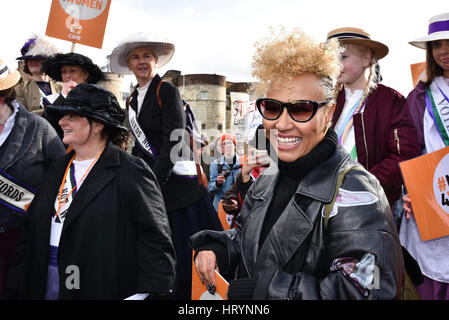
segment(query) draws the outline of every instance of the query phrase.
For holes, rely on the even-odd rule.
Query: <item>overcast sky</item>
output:
[[[371,38],[384,43],[389,47],[390,53],[380,61],[383,83],[396,89],[406,96],[412,88],[410,64],[425,61],[425,52],[408,44],[409,41],[427,34],[428,21],[431,16],[449,11],[449,0],[406,1],[388,0],[367,1],[361,0],[336,1],[332,0],[193,0],[188,1],[174,0],[147,1],[141,0],[112,0],[102,50],[77,44],[74,51],[90,56],[100,66],[106,65],[106,58],[121,39],[132,33],[140,31],[150,32],[168,37],[177,46],[173,59],[158,72],[162,75],[169,69],[180,70],[183,74],[204,73],[224,75],[229,82],[252,81],[250,67],[254,51],[253,44],[262,37],[267,36],[269,26],[299,27],[317,40],[324,41],[328,32],[336,28],[349,26],[362,28],[371,34]],[[8,7],[2,11],[0,22],[3,40],[1,47],[0,57],[9,63],[14,64],[22,46],[32,33],[45,34],[51,4],[51,0],[23,0],[21,1],[8,1]],[[71,47],[70,42],[49,38],[61,51],[69,52]]]

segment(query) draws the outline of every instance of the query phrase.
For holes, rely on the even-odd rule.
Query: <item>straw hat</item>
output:
[[[10,88],[16,85],[19,81],[21,77],[21,76],[18,70],[15,70],[11,72],[8,67],[1,58],[0,60],[0,90],[5,90]]]
[[[410,44],[419,48],[426,49],[427,42],[432,41],[438,40],[449,39],[449,13],[442,13],[444,14],[437,15],[430,18],[429,21],[428,35],[424,37],[419,38],[409,42]]]
[[[157,66],[161,67],[169,62],[174,54],[175,49],[175,45],[164,40],[146,33],[135,33],[122,40],[117,47],[113,49],[110,58],[110,68],[112,72],[123,75],[129,75],[133,73],[128,69],[127,56],[133,49],[144,46],[149,46],[152,50],[158,59]]]
[[[382,43],[377,41],[371,40],[370,36],[367,32],[363,30],[358,28],[348,27],[344,27],[330,31],[327,36],[327,41],[333,38],[337,38],[341,43],[346,44],[354,44],[364,46],[370,48],[373,53],[373,55],[376,60],[380,60],[388,54],[389,50],[387,46]]]

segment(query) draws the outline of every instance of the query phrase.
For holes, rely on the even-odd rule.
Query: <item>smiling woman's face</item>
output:
[[[128,63],[128,67],[134,74],[139,82],[147,82],[151,80],[155,76],[156,70],[157,59],[154,54],[150,47],[146,46],[142,46],[134,49],[129,53],[127,61]]]
[[[87,142],[90,135],[90,125],[88,119],[71,113],[65,115],[60,119],[59,123],[64,133],[63,142],[67,145],[72,147],[85,144]]]
[[[82,83],[87,83],[88,78],[89,76],[88,72],[79,66],[62,66],[61,69],[61,73],[62,81],[65,83],[69,81],[73,81],[77,83],[77,84]]]
[[[443,70],[443,73],[445,77],[449,77],[449,39],[444,39],[446,40],[440,40],[434,41],[431,43],[432,49],[432,54],[435,61]]]
[[[283,161],[288,162],[292,162],[301,157],[309,153],[325,136],[329,124],[332,118],[333,109],[327,105],[319,108],[313,118],[307,122],[297,122],[292,119],[285,107],[279,118],[275,120],[271,120],[263,119],[263,126],[267,130],[267,134],[273,147],[277,150],[278,158]],[[288,81],[280,82],[278,86],[270,87],[267,93],[267,98],[274,99],[284,102],[290,102],[298,100],[310,100],[318,102],[322,102],[327,100],[320,83],[319,79],[316,75],[309,73],[304,73]]]

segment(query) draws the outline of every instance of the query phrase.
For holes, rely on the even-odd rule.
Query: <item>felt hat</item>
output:
[[[426,49],[427,42],[439,40],[449,39],[449,12],[445,13],[431,17],[429,20],[428,35],[424,37],[419,38],[409,42],[410,44],[419,48]]]
[[[175,50],[174,44],[168,42],[164,39],[145,33],[140,32],[131,35],[122,40],[112,52],[110,58],[110,68],[112,72],[123,75],[129,75],[133,73],[128,69],[127,59],[128,55],[133,49],[144,46],[149,46],[158,59],[157,64],[158,67],[162,67],[169,62],[174,54]]]
[[[78,66],[82,68],[88,72],[89,76],[86,82],[93,84],[105,79],[105,75],[98,66],[99,65],[94,64],[90,58],[81,54],[75,53],[58,53],[48,58],[42,62],[42,68],[43,72],[50,76],[53,80],[58,81],[62,81],[61,66]]]
[[[80,83],[70,91],[62,106],[51,105],[47,106],[47,112],[52,114],[61,115],[71,113],[102,123],[107,126],[120,129],[127,131],[125,124],[124,126],[125,113],[121,108],[114,94],[98,85],[85,83]]]
[[[38,35],[34,35],[29,39],[28,39],[21,49],[21,56],[15,59],[19,60],[40,59],[44,59],[55,54],[59,53],[59,51],[54,45],[47,41],[44,37]]]
[[[372,52],[375,59],[379,60],[386,56],[389,52],[389,48],[384,44],[377,41],[371,40],[370,34],[363,30],[358,28],[348,27],[343,27],[345,28],[340,28],[330,31],[327,36],[327,41],[333,38],[337,38],[342,44],[354,44],[364,46],[370,48]]]
[[[16,85],[19,81],[21,77],[20,72],[16,70],[11,71],[1,58],[0,60],[0,91],[8,89]]]

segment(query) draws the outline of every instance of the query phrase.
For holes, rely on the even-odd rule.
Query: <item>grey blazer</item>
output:
[[[62,142],[50,124],[44,119],[26,110],[25,108],[15,101],[14,104],[18,111],[15,118],[14,126],[6,141],[0,148],[0,170],[15,178],[22,183],[36,190],[38,190],[46,170],[53,161],[62,157],[65,155],[65,149]],[[0,228],[4,230],[10,230],[19,226],[21,222],[23,215],[13,210],[6,207],[0,203]]]

